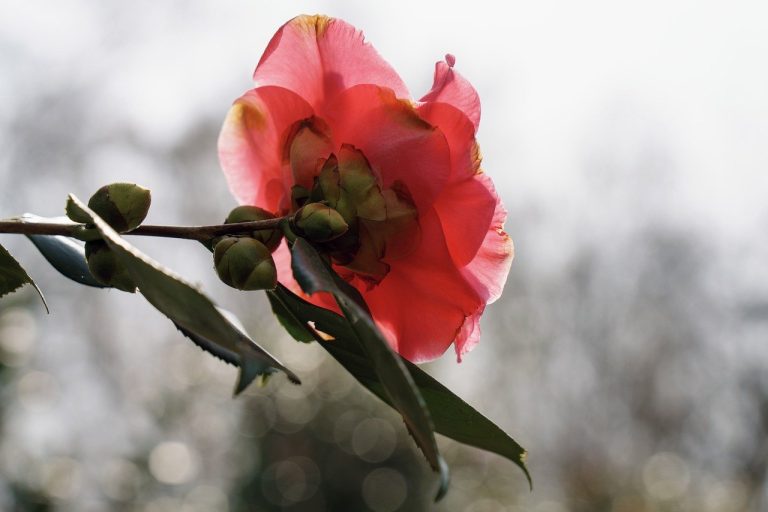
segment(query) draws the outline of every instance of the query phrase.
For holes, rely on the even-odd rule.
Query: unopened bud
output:
[[[109,248],[103,240],[85,242],[85,254],[89,270],[95,279],[102,284],[127,292],[132,293],[136,291],[136,285],[125,267],[121,265],[116,256]]]
[[[129,183],[114,183],[100,188],[90,199],[88,205],[93,211],[107,222],[112,228],[121,233],[131,231],[140,225],[147,215],[151,201],[150,191],[138,185]]]
[[[268,248],[260,241],[250,238],[226,237],[217,243],[214,250],[214,263],[218,276],[225,284],[240,290],[251,290],[274,289],[277,285],[277,273],[274,261]]]
[[[270,212],[259,207],[247,205],[235,207],[230,213],[224,222],[228,224],[276,219],[276,216]],[[282,236],[281,232],[278,227],[273,229],[265,229],[253,231],[250,236],[262,243],[272,252],[279,246]]]
[[[338,211],[322,203],[311,203],[306,205],[297,212],[294,219],[294,223],[300,233],[304,235],[309,239],[316,242],[326,242],[337,238],[346,233],[349,227],[347,223]]]

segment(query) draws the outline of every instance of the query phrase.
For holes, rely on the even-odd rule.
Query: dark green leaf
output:
[[[241,370],[235,393],[241,392],[257,375],[266,375],[278,369],[284,372],[292,382],[299,383],[298,377],[248,337],[219,311],[209,298],[194,287],[184,282],[181,278],[140,252],[121,237],[105,222],[74,196],[70,196],[75,204],[89,215],[104,239],[127,269],[142,294],[154,307],[167,316],[188,336],[194,336],[193,341],[216,356],[238,365]]]
[[[328,266],[327,262],[320,255],[309,242],[301,238],[297,238],[291,250],[292,258],[292,268],[295,277],[306,294],[312,294],[322,290],[331,293],[336,297],[337,293],[348,300],[352,301],[370,317],[370,312],[359,291],[344,280]]]
[[[27,235],[32,242],[49,263],[63,275],[83,285],[101,288],[105,287],[93,278],[86,263],[83,244],[67,237],[43,235]]]
[[[509,459],[522,469],[530,485],[531,479],[525,463],[526,451],[513,439],[491,421],[413,363],[403,361],[425,401],[430,412],[437,432],[462,443],[495,453]],[[284,312],[291,314],[296,323],[303,326],[307,333],[313,334],[306,322],[311,319],[317,329],[335,337],[330,342],[316,336],[318,342],[363,385],[387,403],[392,405],[368,360],[343,318],[333,312],[306,302],[285,288],[281,286],[269,295],[282,306]]]
[[[26,235],[50,264],[64,276],[86,286],[104,288],[105,286],[96,281],[89,271],[85,257],[84,247],[82,243],[64,236],[42,235]],[[72,224],[66,217],[46,218],[27,213],[22,216],[23,222],[38,222]],[[68,201],[68,206],[72,201]]]
[[[239,355],[218,344],[195,333],[174,322],[179,331],[201,348],[207,351],[227,363],[238,366],[240,361]],[[236,395],[243,391],[254,379],[260,375],[265,379],[270,375],[276,371],[272,366],[265,369],[259,364],[251,364],[241,369],[241,376],[238,381],[235,391]],[[248,335],[244,327],[237,317],[232,313],[222,308],[216,307],[219,312],[223,316],[252,344],[256,344]]]
[[[47,312],[48,308],[45,299],[41,291],[38,287],[12,255],[0,244],[0,298],[9,293],[13,292],[25,284],[30,284],[34,287],[41,298]]]
[[[301,342],[309,342],[314,341],[314,337],[301,323],[297,321],[274,294],[268,293],[267,295],[273,311],[277,317],[279,322],[294,339]]]
[[[347,321],[354,340],[356,340],[372,366],[393,407],[400,412],[411,434],[434,470],[440,472],[442,481],[447,485],[447,474],[445,466],[441,461],[434,435],[434,428],[426,405],[410,374],[406,369],[402,360],[391,348],[371,318],[367,310],[361,307],[362,299],[357,291],[339,277],[322,258],[310,243],[299,237],[292,246],[292,267],[295,278],[305,293],[329,292],[334,296]]]

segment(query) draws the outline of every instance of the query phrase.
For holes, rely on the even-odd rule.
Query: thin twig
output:
[[[201,241],[206,241],[218,236],[240,234],[259,230],[276,229],[284,218],[228,224],[197,226],[180,226],[144,225],[124,234],[185,239]],[[22,218],[13,219],[0,221],[0,233],[35,235],[54,235],[75,237],[83,231],[86,225],[74,223],[70,224],[29,221]]]
[[[192,239],[201,241],[205,241],[218,236],[246,233],[246,232],[278,228],[283,218],[276,218],[267,220],[218,225],[196,226],[169,226],[143,225],[125,234],[134,235],[179,238]]]

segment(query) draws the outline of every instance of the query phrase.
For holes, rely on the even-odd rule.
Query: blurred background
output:
[[[434,63],[451,51],[459,69],[477,88],[484,106],[479,138],[486,172],[493,178],[510,213],[506,227],[518,249],[503,298],[486,310],[482,343],[458,366],[451,351],[426,369],[526,446],[535,487],[530,493],[522,474],[509,460],[439,439],[453,473],[453,484],[443,503],[430,504],[436,483],[396,415],[365,392],[316,346],[297,345],[279,328],[261,294],[240,294],[215,280],[209,254],[193,242],[134,239],[141,249],[203,287],[223,306],[238,313],[254,336],[301,375],[304,386],[291,386],[282,375],[234,400],[230,396],[237,372],[183,339],[169,322],[137,296],[80,287],[58,275],[24,238],[2,235],[0,240],[27,268],[44,290],[52,312],[48,316],[29,288],[0,301],[0,511],[402,511],[535,512],[758,511],[768,509],[768,200],[768,8],[764,2],[649,1],[640,3],[604,1],[479,2],[239,1],[36,2],[0,0],[0,217],[30,211],[43,216],[61,215],[67,192],[86,198],[101,184],[133,180],[154,190],[148,223],[187,224],[218,222],[234,205],[218,167],[215,141],[230,103],[250,87],[250,75],[273,31],[295,14],[320,12],[344,18],[358,27],[401,74],[417,99],[430,88]]]

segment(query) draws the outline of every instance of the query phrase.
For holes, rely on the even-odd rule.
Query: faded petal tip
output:
[[[326,103],[347,88],[360,84],[375,84],[390,88],[401,98],[409,98],[407,87],[395,71],[364,38],[363,33],[343,20],[319,16],[302,15],[291,20],[281,27],[270,42],[254,73],[254,79],[258,85],[276,85],[294,91],[324,112]]]
[[[478,94],[472,85],[461,75],[454,70],[455,57],[448,53],[445,60],[436,63],[432,89],[419,100],[425,103],[435,102],[446,103],[455,107],[464,113],[472,122],[476,132],[479,126],[480,118],[480,103]]]

